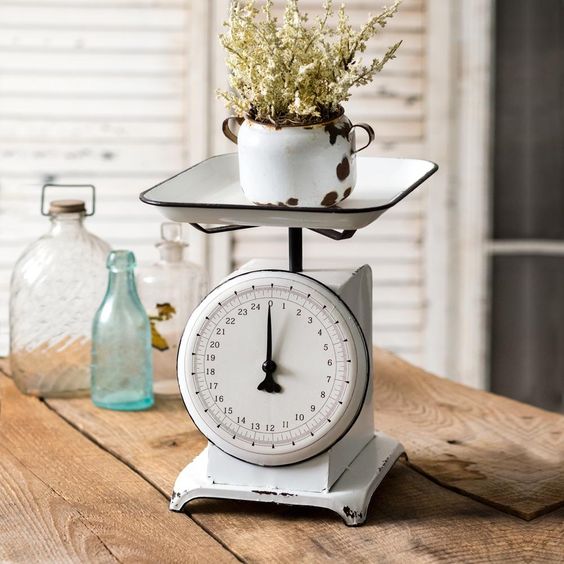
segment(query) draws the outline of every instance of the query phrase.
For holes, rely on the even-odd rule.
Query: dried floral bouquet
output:
[[[237,116],[280,126],[317,123],[332,119],[342,111],[341,104],[349,99],[353,87],[368,84],[390,59],[394,58],[401,41],[391,46],[381,58],[366,62],[361,58],[369,42],[396,12],[401,0],[396,0],[392,6],[373,16],[358,30],[353,29],[343,4],[335,13],[331,0],[323,1],[323,14],[310,25],[308,15],[299,11],[299,0],[287,0],[281,25],[273,14],[273,1],[267,0],[260,9],[254,0],[233,0],[225,33],[219,37],[227,53],[231,91],[222,91],[218,93]]]

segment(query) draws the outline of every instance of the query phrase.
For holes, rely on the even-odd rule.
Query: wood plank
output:
[[[106,53],[78,52],[56,52],[50,53],[42,51],[34,53],[24,52],[17,54],[6,52],[0,54],[0,71],[4,72],[33,73],[78,73],[83,74],[100,73],[105,75],[114,73],[125,74],[133,73],[152,74],[157,75],[183,72],[185,65],[184,54],[127,53],[117,54],[113,56]]]
[[[109,559],[132,562],[193,561],[208,559],[228,562],[234,560],[234,556],[189,519],[168,512],[163,496],[136,473],[80,434],[37,399],[21,395],[10,380],[0,376],[0,392],[2,396],[2,424],[0,428],[0,445],[11,454],[1,468],[8,469],[8,464],[16,459],[24,481],[18,480],[19,489],[14,487],[14,475],[1,475],[0,482],[4,491],[10,495],[6,502],[30,504],[25,513],[11,510],[12,519],[21,519],[23,527],[36,526],[38,530],[35,536],[16,539],[12,536],[4,539],[11,544],[0,543],[0,550],[17,550],[23,541],[41,546],[34,539],[42,536],[49,537],[59,554],[67,554],[80,550],[90,562],[105,549]],[[50,522],[37,518],[53,512]],[[42,488],[47,497],[37,495]],[[89,537],[84,531],[85,527],[92,533]],[[78,534],[82,539],[72,540]],[[80,558],[69,558],[76,562]]]
[[[44,49],[51,50],[90,50],[98,52],[110,52],[114,53],[127,52],[163,52],[172,53],[179,52],[185,48],[186,36],[184,32],[178,31],[169,31],[165,33],[161,31],[147,31],[116,29],[110,30],[83,30],[73,29],[59,30],[55,33],[50,28],[40,29],[19,29],[15,26],[4,30],[0,35],[0,49],[15,52],[19,51]],[[414,41],[411,48],[414,53],[420,43]]]
[[[137,53],[155,52],[178,53],[185,47],[186,34],[175,30],[164,33],[162,31],[115,29],[92,30],[72,29],[60,29],[55,35],[49,28],[39,29],[19,28],[15,26],[4,30],[0,36],[0,49],[15,53],[25,51],[35,52],[45,48],[48,52],[77,50],[101,53],[113,52],[117,54],[126,52]],[[408,56],[420,55],[423,51],[423,34],[386,33],[376,36],[370,43],[366,52],[366,57],[381,57],[388,47],[402,40],[400,56]]]
[[[406,96],[389,96],[380,97],[376,94],[372,97],[353,97],[348,104],[347,114],[362,114],[364,120],[371,123],[376,122],[382,117],[389,119],[405,119],[409,118],[422,119],[424,114],[424,110],[420,95],[415,94]]]
[[[190,515],[245,560],[283,562],[335,560],[340,561],[432,562],[441,561],[561,561],[562,509],[531,522],[521,520],[441,487],[400,462],[378,490],[370,507],[367,524],[357,529],[348,529],[333,515],[321,510],[236,502],[202,501],[190,505]],[[205,441],[190,421],[179,401],[159,401],[155,409],[146,412],[127,414],[96,409],[87,399],[49,400],[49,405],[83,432],[135,468],[164,493],[169,492],[179,470],[204,447]],[[403,393],[416,404],[408,414],[403,411],[401,419],[413,418],[411,433],[415,438],[421,425],[421,403],[411,393],[419,393],[418,380],[422,372],[409,366],[404,378],[408,384],[394,388],[394,378],[407,367],[391,355],[377,352],[377,398],[386,390],[395,390],[395,394],[386,393],[385,398],[377,399],[379,405],[384,401],[402,405],[405,400],[396,398]],[[387,411],[377,411],[380,425],[386,420],[395,426],[395,435],[405,440],[406,423],[400,424],[388,413],[394,409],[391,404]],[[423,374],[424,383],[430,379],[438,388],[445,381]],[[443,407],[443,417],[446,423],[454,408]],[[411,457],[416,453],[411,443],[407,445]],[[447,383],[458,391],[465,389],[460,386]],[[487,396],[494,403],[498,398]],[[480,398],[488,395],[477,392]]]
[[[24,466],[8,451],[0,446],[0,537],[0,559],[4,562],[37,562],[42,561],[61,562],[93,560],[97,562],[119,562],[95,533],[89,529],[80,512],[55,491],[37,477]]]
[[[22,144],[60,143],[65,144],[74,143],[78,145],[125,144],[136,145],[149,143],[172,145],[177,147],[182,145],[183,123],[179,120],[178,122],[161,120],[149,121],[145,120],[137,121],[93,121],[82,118],[62,120],[36,119],[21,120],[12,118],[0,118],[0,141],[15,146]]]
[[[0,105],[2,116],[9,117],[25,116],[26,121],[37,119],[61,119],[66,121],[74,118],[94,120],[117,121],[171,120],[175,119],[179,121],[182,117],[185,105],[185,101],[180,97],[167,95],[150,97],[141,96],[117,97],[111,95],[92,97],[88,98],[63,95],[56,97],[45,97],[38,93],[34,97],[24,96],[0,96]]]
[[[341,241],[340,250],[344,253],[336,257],[334,247],[325,248],[320,245],[316,246],[315,253],[305,248],[304,253],[304,261],[308,264],[315,264],[314,259],[318,261],[336,259],[343,261],[343,264],[361,264],[369,259],[374,262],[383,259],[391,259],[399,257],[410,260],[420,257],[421,253],[421,247],[416,238],[415,234],[412,241],[397,241],[387,238],[385,244],[375,244],[370,250],[370,254],[367,258],[367,249],[360,245],[345,246],[346,241]],[[245,240],[239,240],[235,248],[236,260],[240,257],[260,257],[287,258],[287,243],[283,241],[269,243],[255,242],[249,245]]]
[[[378,351],[376,358],[376,372],[379,377],[376,398],[376,415],[378,427],[400,439],[407,449],[411,465],[442,484],[525,519],[532,519],[564,504],[564,416],[542,410],[498,396],[473,389],[431,375],[383,351]]]
[[[186,7],[188,0],[2,0],[5,5],[27,6],[32,7],[47,6],[51,7],[56,6],[79,7],[79,6],[88,7],[101,7],[112,8],[117,6],[122,7],[150,8],[157,7],[167,8],[168,7]],[[420,2],[423,0],[409,0],[409,3],[416,2]]]
[[[376,388],[376,418],[378,427],[401,440],[407,450],[411,465],[442,484],[525,519],[531,519],[564,504],[564,416],[547,412],[498,396],[469,388],[429,374],[380,349],[376,349],[375,360]],[[85,400],[60,401],[55,399],[49,404],[83,428],[92,417],[110,428],[116,425],[109,448],[120,448],[120,413],[104,413],[94,408]],[[141,423],[144,418],[153,421],[163,435],[173,435],[185,416],[174,402],[159,407],[154,416],[150,412],[137,416]],[[194,454],[203,445],[197,431],[186,429],[187,434],[179,438],[182,445],[197,439],[197,443],[187,456]]]
[[[185,167],[184,152],[181,146],[170,147],[166,145],[149,143],[129,146],[124,144],[114,145],[94,146],[74,144],[41,144],[20,146],[16,145],[0,147],[0,166],[4,175],[25,171],[27,175],[44,173],[61,175],[64,170],[75,171],[81,170],[85,173],[91,170],[103,171],[107,176],[117,171],[124,172],[135,169],[156,177],[158,171],[168,171],[169,176]]]
[[[62,5],[44,6],[28,6],[24,9],[18,5],[3,3],[0,7],[0,20],[2,27],[11,28],[15,27],[41,29],[113,29],[173,30],[184,29],[185,21],[186,5],[169,8],[161,8],[157,6],[133,7],[129,6],[87,5],[79,6],[72,3],[66,6]],[[418,24],[411,18],[405,24],[413,26]]]

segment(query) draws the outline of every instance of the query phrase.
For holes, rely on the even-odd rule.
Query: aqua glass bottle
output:
[[[117,410],[140,410],[149,408],[153,403],[152,360],[150,322],[137,293],[134,274],[136,263],[134,254],[129,251],[120,250],[109,252],[107,263],[109,274],[109,281],[105,297],[94,318],[92,333],[92,351],[91,394],[93,402],[100,407]]]

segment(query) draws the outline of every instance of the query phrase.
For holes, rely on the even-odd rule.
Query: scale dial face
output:
[[[368,378],[368,354],[365,340],[357,321],[343,301],[323,284],[302,274],[280,271],[264,270],[250,272],[231,278],[212,291],[192,314],[181,340],[178,359],[178,377],[183,400],[195,424],[212,443],[231,455],[248,462],[268,466],[287,465],[305,460],[326,450],[344,435],[358,416],[366,393]]]

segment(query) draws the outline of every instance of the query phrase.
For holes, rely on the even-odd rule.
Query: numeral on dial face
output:
[[[358,414],[366,390],[368,365],[364,339],[354,317],[338,297],[318,282],[298,274],[274,271],[259,271],[233,278],[212,292],[190,319],[181,343],[179,368],[181,391],[190,413],[198,426],[216,445],[237,457],[261,464],[286,464],[305,459],[327,448],[348,429]]]

